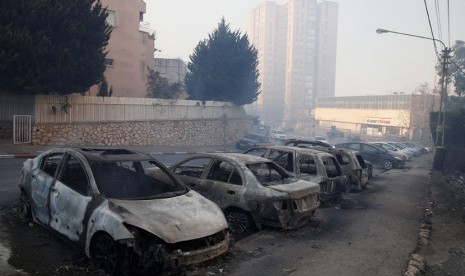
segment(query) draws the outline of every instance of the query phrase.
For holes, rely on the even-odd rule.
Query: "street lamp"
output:
[[[405,33],[398,32],[379,28],[376,31],[378,34],[391,33],[413,37],[436,41],[442,44],[443,48],[442,55],[442,70],[441,87],[440,104],[439,113],[436,130],[435,144],[436,146],[435,158],[433,168],[439,169],[443,169],[444,162],[445,156],[444,137],[445,131],[445,105],[443,109],[443,105],[445,104],[445,99],[447,95],[447,80],[448,60],[452,51],[450,48],[446,47],[446,45],[440,40],[428,37],[421,36]],[[438,145],[439,132],[441,132],[441,142],[439,148]],[[440,126],[441,120],[442,118],[442,123]]]
[[[381,34],[387,33],[391,33],[403,35],[408,36],[425,39],[439,42],[441,43],[444,49],[446,49],[447,48],[445,44],[440,40],[428,37],[421,36],[405,33],[404,33],[382,29],[381,30],[380,28],[376,30],[376,33]]]

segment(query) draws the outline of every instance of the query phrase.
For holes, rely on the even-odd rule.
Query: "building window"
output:
[[[118,20],[116,12],[111,10],[106,10],[108,11],[108,15],[106,19],[106,23],[112,27],[116,27],[120,24],[118,24]]]
[[[139,21],[141,21],[141,23],[144,19],[144,14],[145,13],[141,12],[139,14]]]
[[[105,58],[105,65],[108,67],[114,67],[114,60],[109,58]]]

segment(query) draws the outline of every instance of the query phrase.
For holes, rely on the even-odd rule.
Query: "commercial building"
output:
[[[317,4],[317,0],[289,0],[279,4],[268,1],[264,2],[249,13],[248,24],[248,34],[249,38],[258,51],[260,80],[262,93],[256,104],[256,108],[261,119],[267,124],[274,126],[301,127],[309,123],[316,95],[322,95],[329,96],[334,95],[334,90],[337,37],[337,3],[324,1]],[[317,70],[323,70],[320,74],[322,81],[317,83]],[[321,93],[315,92],[319,85]]]
[[[106,68],[104,75],[113,92],[113,97],[117,96],[124,97],[146,97],[147,93],[147,79],[148,67],[153,68],[154,60],[154,44],[155,36],[154,32],[150,27],[149,23],[143,21],[143,17],[146,11],[146,3],[142,0],[126,1],[128,0],[102,0],[102,5],[108,9],[109,15],[106,20],[113,29],[108,44],[105,50],[108,52],[106,59]],[[96,95],[98,91],[98,85],[94,85],[89,92],[90,95]]]
[[[318,98],[316,103],[315,118],[319,127],[324,127],[328,128],[333,126],[350,134],[361,134],[369,136],[395,136],[418,140],[423,140],[428,139],[430,134],[429,115],[430,111],[437,111],[439,107],[439,95],[433,95],[429,94],[419,95],[412,94],[408,95],[404,94],[400,95],[357,96]]]

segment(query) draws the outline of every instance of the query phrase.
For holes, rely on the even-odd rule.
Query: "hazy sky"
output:
[[[380,28],[424,36],[431,36],[425,8],[424,0],[335,0],[339,5],[338,39],[336,85],[336,96],[389,94],[393,92],[402,92],[411,93],[422,82],[434,83],[436,58],[432,41],[393,34],[376,34],[375,29]],[[247,30],[247,13],[264,1],[257,0],[199,0],[195,1],[183,0],[145,0],[147,4],[145,19],[156,32],[155,47],[163,51],[155,53],[157,57],[180,58],[187,62],[196,45],[210,34],[224,15],[232,30],[239,30],[244,34]],[[465,0],[449,0],[450,10],[450,39],[452,45],[455,40],[465,40]],[[435,5],[435,1],[439,3],[442,32],[442,39],[448,46],[447,15],[447,0],[431,0],[427,0],[428,7],[435,37],[439,36]],[[442,49],[438,43],[438,51]]]

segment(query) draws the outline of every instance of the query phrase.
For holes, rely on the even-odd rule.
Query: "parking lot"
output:
[[[266,227],[261,231],[254,231],[241,235],[236,235],[236,243],[230,253],[217,259],[198,266],[187,267],[181,271],[169,271],[165,274],[208,275],[216,274],[233,275],[306,275],[311,271],[314,275],[399,275],[405,271],[409,256],[416,246],[419,222],[424,204],[423,194],[431,164],[432,155],[425,155],[408,162],[404,168],[387,171],[375,170],[373,180],[363,192],[345,194],[342,201],[318,209],[312,221],[304,227],[293,231],[287,231]],[[2,244],[2,261],[7,263],[9,267],[33,275],[92,275],[97,274],[91,263],[76,247],[37,225],[17,218],[13,207],[1,209],[2,226],[0,233]],[[163,163],[174,163],[178,157],[167,156],[158,156]]]

